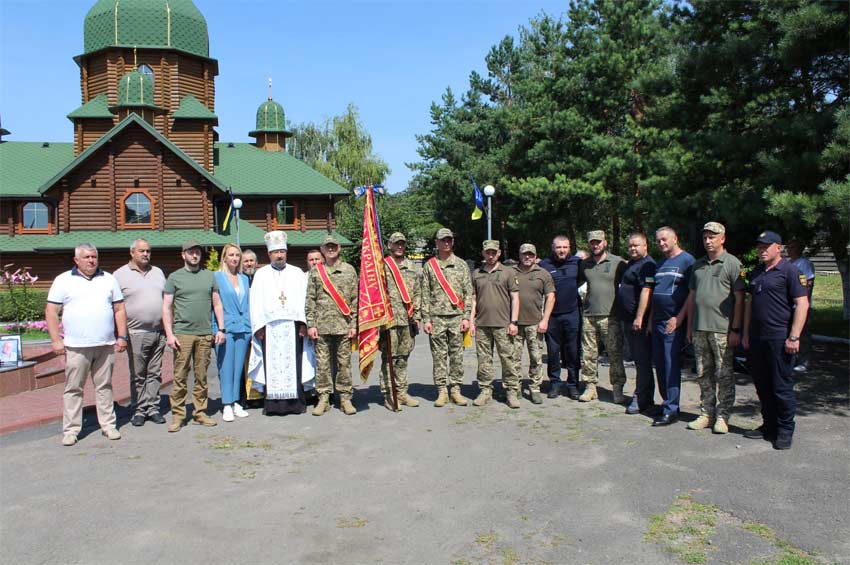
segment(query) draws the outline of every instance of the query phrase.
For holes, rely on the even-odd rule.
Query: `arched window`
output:
[[[123,201],[123,227],[128,228],[153,228],[153,200],[147,192],[143,191],[135,191],[127,194]]]
[[[48,205],[42,202],[27,202],[22,205],[20,211],[20,233],[49,233],[51,226],[50,211]]]
[[[291,200],[284,199],[276,202],[275,207],[276,214],[275,223],[277,228],[286,227],[294,227],[296,222],[297,214],[297,208],[295,202]]]
[[[145,64],[138,65],[138,72],[150,78],[152,86],[154,83],[154,73],[151,67]]]

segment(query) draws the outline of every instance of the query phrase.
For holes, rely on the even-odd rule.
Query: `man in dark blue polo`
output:
[[[745,309],[743,347],[749,350],[750,369],[760,402],[763,422],[759,428],[743,433],[746,438],[773,441],[775,450],[791,448],[795,424],[795,402],[793,369],[800,344],[799,340],[808,312],[808,296],[805,278],[794,265],[781,257],[782,238],[775,232],[765,230],[756,240],[760,264],[750,274],[748,291],[749,297]]]
[[[551,256],[541,261],[539,266],[553,277],[555,288],[555,302],[546,334],[547,350],[547,370],[550,383],[548,398],[556,398],[559,394],[561,386],[561,367],[567,368],[566,392],[571,399],[579,398],[578,381],[579,364],[578,345],[580,326],[580,302],[578,288],[584,281],[579,258],[570,254],[570,240],[561,234],[553,239]]]

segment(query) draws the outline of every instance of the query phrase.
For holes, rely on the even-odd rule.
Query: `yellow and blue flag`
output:
[[[230,198],[230,204],[222,223],[222,232],[226,232],[230,223],[230,222],[234,215],[234,209],[233,205],[234,197],[231,189],[228,187],[228,194]]]
[[[471,219],[476,220],[480,219],[483,215],[484,209],[483,197],[481,192],[475,181],[473,176],[470,174],[469,176],[473,186],[474,190],[474,208],[472,212]]]

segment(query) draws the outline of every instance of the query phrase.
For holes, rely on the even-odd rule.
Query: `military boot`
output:
[[[589,402],[597,399],[598,397],[595,383],[587,383],[586,386],[585,391],[580,395],[578,400],[582,402]]]
[[[438,388],[438,396],[434,403],[434,407],[443,407],[448,403],[449,399],[447,388],[448,387],[442,386]]]
[[[329,395],[328,393],[324,393],[319,395],[318,401],[312,412],[312,415],[317,416],[321,416],[330,409]]]
[[[618,384],[614,384],[612,387],[613,402],[616,404],[624,404],[626,399],[623,393],[623,385]]]
[[[478,406],[483,406],[487,404],[492,397],[492,390],[489,388],[482,388],[479,393],[477,397],[473,401],[473,405]]]
[[[520,404],[519,404],[517,392],[512,390],[508,390],[506,394],[506,402],[508,406],[512,409],[520,409]]]
[[[718,434],[725,434],[729,432],[728,427],[726,419],[722,417],[717,417],[715,423],[713,427],[713,433]]]
[[[532,390],[531,392],[530,390],[530,399],[533,404],[542,404],[543,402],[543,398],[541,392],[536,390]]]
[[[468,406],[468,399],[464,397],[461,393],[459,385],[456,385],[451,388],[450,398],[453,403],[462,406]]]
[[[703,414],[696,419],[692,421],[687,424],[687,428],[693,430],[699,430],[708,428],[713,426],[714,422],[710,416]]]
[[[405,391],[399,393],[398,398],[399,396],[399,405],[403,404],[404,406],[411,407],[419,407],[419,401],[412,397]]]
[[[341,394],[340,399],[340,408],[344,414],[348,415],[352,415],[357,413],[356,409],[351,401],[351,394]]]
[[[401,399],[401,394],[398,395],[398,409],[395,408],[392,400],[392,396],[388,394],[384,396],[384,407],[391,411],[396,412],[400,412],[403,405]]]

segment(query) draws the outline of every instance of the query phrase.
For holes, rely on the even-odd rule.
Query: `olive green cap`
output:
[[[482,249],[486,251],[487,250],[499,250],[500,246],[498,241],[496,240],[485,240],[482,245]]]
[[[322,246],[331,244],[336,245],[340,245],[338,241],[333,234],[328,234],[323,239],[321,244]]]
[[[587,242],[594,241],[594,240],[599,241],[605,240],[605,232],[602,230],[595,230],[587,232]]]
[[[536,257],[537,253],[536,248],[533,244],[527,243],[520,245],[519,252],[520,254],[527,253],[531,253],[535,255]]]
[[[703,231],[708,231],[717,234],[725,234],[725,227],[721,223],[712,221],[707,223],[703,227]]]
[[[440,228],[436,233],[435,239],[440,240],[446,238],[453,238],[454,236],[453,232],[447,228]]]
[[[406,238],[404,234],[400,232],[394,232],[389,236],[388,243],[391,244],[398,243],[396,242],[402,241],[407,242]]]

